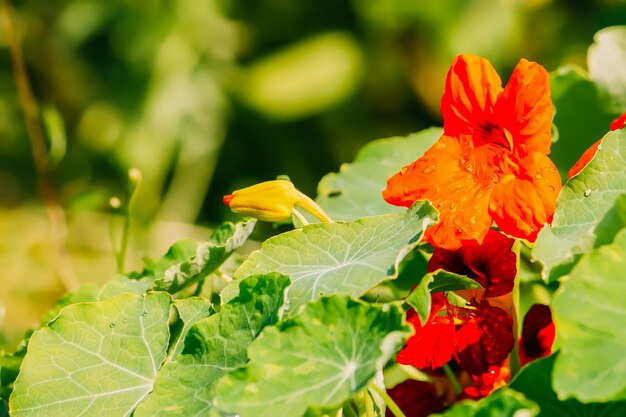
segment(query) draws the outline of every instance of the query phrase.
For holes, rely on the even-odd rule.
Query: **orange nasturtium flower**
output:
[[[408,207],[418,199],[429,199],[440,213],[440,223],[427,230],[425,238],[435,246],[450,249],[459,248],[464,240],[475,240],[481,244],[493,222],[504,232],[533,242],[544,224],[551,221],[555,208],[557,195],[561,187],[560,177],[552,161],[547,157],[551,144],[552,104],[550,96],[548,73],[541,65],[522,59],[515,68],[506,87],[502,88],[500,78],[488,60],[474,55],[461,55],[455,58],[448,74],[441,106],[444,122],[444,134],[424,155],[389,179],[382,196],[391,204]]]
[[[299,206],[324,222],[332,222],[331,218],[310,198],[296,189],[290,181],[282,180],[274,180],[260,183],[235,191],[231,194],[223,197],[223,201],[235,213],[253,217],[263,221],[273,222],[287,220],[294,214],[304,224],[308,223],[295,206]]]

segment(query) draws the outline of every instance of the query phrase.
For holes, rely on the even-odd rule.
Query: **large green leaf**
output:
[[[376,140],[365,145],[357,155],[354,163],[342,165],[339,173],[331,173],[325,176],[318,185],[318,196],[316,200],[327,212],[334,219],[338,221],[354,220],[366,216],[397,213],[403,210],[384,201],[382,197],[382,192],[385,188],[387,179],[398,171],[404,166],[412,162],[419,157],[441,136],[442,132],[441,128],[431,128],[418,133],[403,137]]]
[[[521,371],[509,385],[513,389],[524,394],[528,399],[537,403],[540,407],[541,411],[538,417],[586,417],[590,416],[603,417],[623,417],[626,409],[626,402],[592,403],[584,404],[574,399],[563,400],[559,400],[551,385],[552,375],[555,358],[555,354],[546,358],[542,358],[527,365]]]
[[[433,414],[432,417],[438,416],[439,417],[533,417],[538,415],[540,410],[536,403],[526,398],[520,393],[510,389],[504,388],[493,393],[478,402],[472,401],[464,401],[457,404],[442,414]]]
[[[626,399],[626,380],[624,373],[626,366],[626,281],[623,274],[626,269],[626,229],[622,229],[612,244],[603,246],[582,257],[553,300],[554,317],[557,334],[556,344],[561,348],[554,369],[554,387],[560,398],[575,397],[584,402]]]
[[[274,327],[267,327],[262,335],[249,346],[250,363],[245,367],[234,371],[221,380],[216,391],[215,405],[221,410],[236,413],[242,417],[302,416],[309,407],[338,406],[364,389],[367,385],[401,346],[412,330],[404,323],[404,311],[396,305],[377,305],[369,304],[344,296],[334,295],[305,305],[300,315],[281,322]]]
[[[609,110],[615,113],[621,113],[626,111],[626,73],[624,69],[626,66],[626,26],[616,26],[603,29],[594,35],[594,42],[590,47],[588,53],[588,64],[590,77],[601,89],[604,95],[604,103]]]
[[[198,297],[191,297],[174,301],[174,305],[178,313],[179,319],[178,325],[173,333],[173,337],[174,342],[169,344],[171,345],[167,358],[167,362],[173,360],[182,350],[184,346],[184,342],[189,331],[196,322],[208,317],[214,312],[212,304],[206,299]]]
[[[191,329],[185,340],[183,352],[163,367],[156,380],[154,390],[145,402],[140,405],[135,413],[135,417],[170,416],[198,417],[207,415],[212,408],[212,402],[215,383],[219,378],[247,361],[246,348],[264,327],[277,321],[278,310],[283,305],[284,291],[289,282],[288,278],[278,274],[269,274],[265,276],[254,276],[241,281],[239,296],[223,306],[219,313],[197,322]]]
[[[384,280],[396,277],[399,263],[419,242],[425,229],[436,220],[437,213],[427,202],[417,202],[409,209],[399,214],[374,216],[347,223],[318,223],[273,237],[264,242],[261,249],[251,254],[235,273],[235,278],[240,279],[251,275],[277,271],[288,276],[292,279],[292,284],[288,291],[288,300],[290,311],[296,311],[299,306],[322,295],[341,293],[359,297]],[[233,295],[227,290],[223,295],[223,299],[227,299]]]
[[[10,400],[11,415],[16,417],[53,416],[129,416],[140,401],[144,399],[153,388],[153,383],[160,365],[165,358],[169,335],[168,323],[171,303],[170,296],[164,293],[150,293],[145,295],[124,294],[106,301],[74,304],[63,309],[53,322],[33,334]]]
[[[544,228],[540,233],[532,256],[543,264],[543,278],[551,281],[568,272],[579,255],[589,252],[594,246],[598,233],[596,229],[613,206],[620,195],[626,192],[626,128],[608,134],[603,138],[601,148],[591,162],[565,185],[557,200],[557,207],[551,227]]]

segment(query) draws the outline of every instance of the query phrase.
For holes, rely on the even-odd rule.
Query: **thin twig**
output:
[[[12,4],[10,0],[2,0],[2,8],[7,38],[16,85],[23,111],[38,181],[39,191],[51,225],[52,237],[56,252],[56,266],[57,272],[63,284],[68,291],[77,288],[79,283],[74,275],[68,260],[65,245],[65,240],[67,229],[65,214],[58,201],[50,176],[50,162],[47,150],[45,137],[36,101],[33,95],[26,68],[19,35],[15,22]]]

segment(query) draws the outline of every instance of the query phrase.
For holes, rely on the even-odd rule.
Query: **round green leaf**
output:
[[[78,303],[64,308],[53,322],[33,334],[10,400],[11,415],[16,417],[83,416],[129,416],[152,389],[154,380],[161,364],[165,358],[169,335],[168,324],[171,300],[170,296],[164,293],[150,293],[146,295],[124,294],[103,302]]]
[[[215,403],[218,408],[224,411],[237,413],[240,417],[270,417],[283,416],[298,417],[303,415],[309,407],[338,406],[364,389],[411,333],[411,329],[404,323],[404,311],[396,305],[372,305],[344,296],[336,296],[322,298],[305,306],[299,316],[280,322],[276,327],[267,327],[260,337],[251,344],[248,350],[250,361],[248,365],[229,374],[221,380],[217,388]]]

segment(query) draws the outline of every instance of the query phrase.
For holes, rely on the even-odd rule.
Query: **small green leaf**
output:
[[[153,389],[153,383],[160,365],[165,358],[169,335],[168,324],[171,300],[166,293],[150,293],[146,295],[124,294],[106,301],[74,304],[63,309],[56,320],[33,334],[10,400],[11,415],[15,417],[54,416],[129,416],[137,405]]]
[[[426,202],[417,202],[409,209],[400,214],[375,216],[346,223],[319,223],[273,237],[264,242],[261,249],[251,254],[235,273],[235,278],[240,279],[250,275],[277,272],[287,275],[291,278],[292,284],[288,291],[289,311],[295,312],[298,307],[323,295],[342,293],[356,297],[360,296],[384,280],[396,278],[399,263],[419,242],[426,228],[435,222],[437,215],[435,210]],[[232,288],[222,293],[223,301],[233,296]]]
[[[87,284],[82,286],[75,291],[66,294],[56,302],[53,308],[45,313],[40,321],[40,325],[44,326],[57,317],[62,308],[66,307],[66,306],[80,302],[88,302],[97,301],[99,289],[95,286],[91,284]]]
[[[422,323],[426,323],[430,314],[431,306],[431,294],[438,292],[481,288],[480,284],[472,278],[443,270],[438,270],[425,275],[417,286],[405,300],[418,314]]]
[[[551,384],[553,368],[555,360],[555,354],[533,362],[524,367],[521,371],[509,385],[513,389],[524,394],[530,400],[534,401],[541,407],[541,411],[538,417],[586,417],[591,416],[614,417],[623,417],[626,409],[626,402],[592,403],[584,404],[574,399],[560,401],[552,388]]]
[[[432,417],[531,417],[538,416],[540,409],[536,403],[528,399],[522,394],[511,389],[504,388],[498,390],[477,402],[473,401],[463,401],[457,404],[442,414],[433,414]]]
[[[215,405],[223,411],[236,413],[242,417],[302,416],[309,407],[329,407],[338,406],[364,389],[402,345],[411,332],[410,328],[404,323],[404,311],[396,305],[377,305],[369,304],[343,296],[336,295],[331,297],[325,297],[306,305],[298,316],[281,322],[274,327],[267,327],[261,336],[251,344],[248,350],[250,361],[247,366],[236,370],[222,379],[217,387]]]
[[[601,89],[604,95],[604,102],[607,109],[614,113],[621,113],[626,111],[626,73],[623,71],[626,66],[626,26],[615,26],[606,28],[596,33],[594,37],[594,42],[590,47],[588,53],[588,64],[590,77]]]
[[[596,230],[621,194],[626,193],[626,129],[608,133],[602,140],[601,148],[591,162],[577,175],[568,181],[559,195],[552,225],[543,229],[540,233],[532,254],[534,258],[543,264],[543,278],[551,282],[568,271],[581,254],[588,253],[594,246],[599,233],[604,233]]]
[[[167,361],[173,360],[183,349],[185,339],[189,331],[194,324],[199,321],[210,316],[214,311],[210,301],[199,297],[191,297],[174,301],[174,305],[178,312],[179,318],[182,324],[169,350]]]
[[[278,311],[284,301],[284,290],[289,283],[289,279],[279,274],[270,274],[263,276],[255,276],[242,280],[240,284],[239,296],[223,306],[220,312],[195,323],[185,339],[183,352],[162,368],[156,380],[154,390],[145,402],[138,407],[134,417],[173,416],[198,417],[207,415],[213,407],[213,399],[215,384],[219,378],[247,361],[247,347],[265,326],[275,323],[278,319]]]
[[[386,186],[387,179],[402,168],[421,156],[442,135],[442,128],[431,128],[410,136],[376,140],[365,145],[357,155],[354,163],[342,165],[339,173],[331,173],[322,178],[318,186],[318,193],[317,202],[335,221],[347,221],[369,216],[403,212],[403,208],[394,206],[383,200],[382,193]]]
[[[560,348],[554,369],[554,387],[560,398],[574,397],[583,402],[626,400],[626,380],[621,370],[626,368],[626,292],[626,280],[622,279],[626,268],[626,229],[622,229],[612,244],[603,246],[582,257],[553,300],[553,307],[557,336],[556,342]]]

